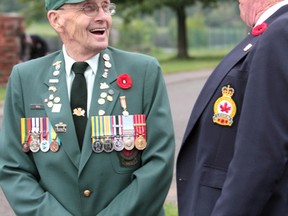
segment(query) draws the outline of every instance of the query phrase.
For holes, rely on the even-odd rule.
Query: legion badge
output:
[[[222,97],[218,98],[215,103],[214,105],[214,109],[213,122],[220,125],[225,126],[231,126],[233,123],[233,117],[235,116],[237,108],[236,109],[236,105],[232,97],[234,93],[234,89],[228,85],[223,87],[222,88]]]

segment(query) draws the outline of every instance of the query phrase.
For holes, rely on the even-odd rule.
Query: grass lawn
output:
[[[4,100],[5,94],[5,88],[0,86],[0,103]]]
[[[169,203],[165,203],[164,207],[166,215],[167,216],[178,216],[178,210],[176,204]]]

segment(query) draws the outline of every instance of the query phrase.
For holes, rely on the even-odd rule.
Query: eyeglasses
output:
[[[94,17],[98,15],[99,9],[100,7],[95,3],[87,3],[80,7],[63,7],[59,8],[59,10],[76,9],[80,11],[83,11],[87,16]],[[116,12],[116,5],[113,3],[108,3],[102,2],[101,5],[101,7],[105,14],[113,16]]]

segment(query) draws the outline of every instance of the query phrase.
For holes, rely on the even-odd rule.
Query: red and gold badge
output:
[[[214,109],[213,122],[220,125],[227,126],[231,126],[233,123],[233,119],[236,113],[237,107],[236,109],[236,105],[232,97],[234,93],[234,89],[228,85],[223,87],[222,88],[222,97],[218,98],[215,103],[214,105]]]

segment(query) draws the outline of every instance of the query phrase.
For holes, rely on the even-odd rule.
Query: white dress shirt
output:
[[[89,64],[84,74],[85,78],[86,78],[87,88],[87,116],[89,116],[91,101],[93,90],[94,82],[96,75],[98,67],[99,55],[101,54],[97,54],[97,55],[85,61]],[[65,61],[66,75],[67,88],[69,100],[70,100],[71,94],[71,87],[75,76],[74,72],[72,72],[72,66],[76,61],[73,59],[68,55],[64,45],[63,46],[62,48],[63,52]]]

